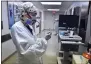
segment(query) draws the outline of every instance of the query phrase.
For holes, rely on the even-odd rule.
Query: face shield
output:
[[[34,5],[30,2],[26,3],[24,3],[22,7],[24,11],[25,15],[25,17],[26,17],[24,21],[27,22],[27,23],[32,25],[36,23],[36,16],[37,14],[35,6],[32,6]]]

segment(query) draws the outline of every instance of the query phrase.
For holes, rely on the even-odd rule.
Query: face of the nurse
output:
[[[24,15],[24,19],[25,21],[24,20],[25,24],[27,21],[27,19],[30,24],[31,25],[35,24],[36,22],[36,17],[37,13],[35,12],[33,13],[29,12]],[[29,20],[30,20],[30,21],[29,22]]]

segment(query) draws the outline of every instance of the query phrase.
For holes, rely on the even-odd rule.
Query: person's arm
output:
[[[39,39],[35,40],[34,38],[30,36],[24,31],[20,28],[12,28],[11,30],[11,34],[14,41],[17,41],[14,43],[18,43],[19,49],[20,54],[25,55],[23,56],[29,59],[30,59],[33,58],[31,59],[38,57],[42,56],[42,55],[45,51],[47,47],[47,41],[44,39]]]

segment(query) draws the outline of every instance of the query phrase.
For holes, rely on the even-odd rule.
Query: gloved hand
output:
[[[49,31],[45,37],[46,40],[49,40],[51,37],[52,33],[50,32]]]

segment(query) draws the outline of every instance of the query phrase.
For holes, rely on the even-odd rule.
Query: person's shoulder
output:
[[[19,26],[19,23],[21,21],[16,22],[12,27],[13,28],[15,28]]]
[[[23,27],[25,26],[23,26],[21,21],[16,22],[14,25],[13,25],[11,29],[15,30],[19,32],[19,31],[22,32],[23,32]]]

